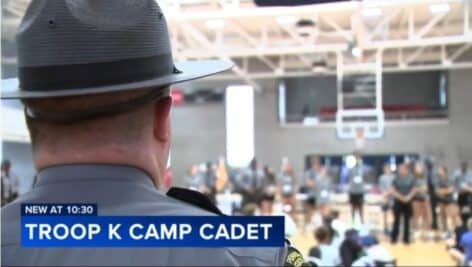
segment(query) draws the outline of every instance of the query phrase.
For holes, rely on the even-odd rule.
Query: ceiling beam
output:
[[[415,39],[419,39],[421,38],[429,32],[432,28],[433,27],[445,17],[448,13],[444,13],[436,15],[412,37]]]
[[[472,69],[472,62],[461,62],[459,63],[454,63],[450,65],[438,63],[438,64],[410,65],[403,67],[394,66],[392,67],[384,67],[383,70],[384,73],[412,72],[427,71],[439,70],[458,69]],[[275,74],[271,72],[260,72],[250,73],[249,76],[251,79],[258,80],[282,78],[293,77],[308,77],[328,75],[336,75],[336,70],[329,70],[325,71],[316,72],[310,71],[287,71],[282,74]],[[218,81],[221,80],[234,80],[237,76],[229,74],[221,74],[206,78],[206,79]],[[349,73],[357,68],[354,66],[349,66],[349,70],[344,73]]]
[[[186,32],[207,49],[211,50],[215,50],[215,46],[212,43],[204,34],[199,31],[194,26],[187,22],[182,22],[180,25],[181,29]],[[239,77],[245,81],[250,85],[254,87],[255,90],[260,92],[260,87],[255,81],[251,79],[247,73],[236,64],[234,64],[232,71],[236,73]],[[217,50],[216,53],[219,59],[231,60],[230,56],[227,55],[221,51]]]
[[[469,49],[472,45],[472,43],[466,43],[456,50],[448,59],[450,61],[454,61],[461,55]]]

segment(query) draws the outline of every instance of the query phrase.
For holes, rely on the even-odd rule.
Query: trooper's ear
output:
[[[171,97],[164,97],[155,102],[154,107],[154,137],[162,142],[167,142],[170,137],[170,118],[169,118],[171,107],[172,101]]]

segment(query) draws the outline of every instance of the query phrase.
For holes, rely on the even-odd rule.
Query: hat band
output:
[[[161,77],[173,73],[174,67],[171,54],[165,54],[150,57],[127,59],[109,62],[63,65],[28,67],[19,67],[18,72],[20,84],[20,88],[25,91],[47,91],[73,89],[79,90],[85,88],[112,85],[142,81]]]
[[[53,112],[34,109],[25,105],[25,115],[30,118],[35,120],[46,121],[56,123],[69,123],[111,115],[115,115],[127,112],[137,108],[156,99],[167,96],[169,92],[162,88],[151,90],[151,91],[135,98],[107,105],[100,106],[85,110],[81,110],[66,112]]]

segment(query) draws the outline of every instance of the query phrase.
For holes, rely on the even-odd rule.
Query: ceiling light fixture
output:
[[[382,9],[378,8],[367,8],[362,10],[362,16],[366,18],[369,18],[378,17],[382,15]]]
[[[210,19],[205,22],[205,26],[210,29],[220,29],[224,27],[225,25],[225,21],[222,19]]]
[[[351,52],[354,57],[359,58],[361,56],[361,52],[362,53],[360,48],[356,46],[354,47],[353,47]]]
[[[297,17],[293,16],[279,16],[275,18],[278,24],[283,26],[288,25],[292,25],[297,21]]]
[[[362,54],[362,51],[356,43],[357,42],[350,42],[348,46],[348,51],[350,54],[351,55],[356,58],[360,58]]]
[[[433,4],[429,6],[429,12],[434,15],[447,13],[448,12],[450,11],[450,7],[449,4],[445,3],[441,3],[439,4]]]

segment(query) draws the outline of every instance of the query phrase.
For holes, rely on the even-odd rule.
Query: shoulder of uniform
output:
[[[169,189],[166,195],[169,197],[191,205],[197,207],[214,214],[220,215],[224,215],[212,202],[208,197],[198,191],[192,190],[177,187],[173,187]]]

